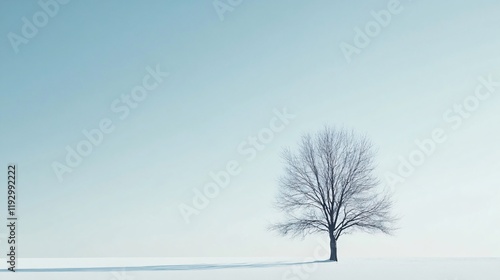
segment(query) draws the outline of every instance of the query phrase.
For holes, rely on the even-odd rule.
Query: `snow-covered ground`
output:
[[[338,263],[324,262],[311,262],[300,260],[291,260],[280,261],[273,259],[222,259],[218,258],[202,259],[195,259],[123,258],[121,259],[21,259],[19,263],[19,270],[15,273],[9,272],[5,269],[0,270],[0,279],[73,280],[83,279],[102,280],[127,280],[184,279],[233,279],[242,280],[267,279],[300,280],[304,279],[377,280],[500,280],[500,259],[379,259],[348,259],[342,260]],[[6,264],[3,258],[2,263]]]

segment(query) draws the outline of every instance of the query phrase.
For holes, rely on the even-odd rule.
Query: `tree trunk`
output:
[[[331,252],[330,257],[330,261],[334,261],[336,262],[338,261],[337,254],[337,243],[335,237],[332,235],[330,235],[330,248]]]

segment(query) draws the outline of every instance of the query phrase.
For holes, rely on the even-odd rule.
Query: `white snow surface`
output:
[[[263,259],[183,258],[95,258],[93,259],[20,259],[15,273],[6,270],[6,259],[0,259],[3,264],[0,273],[0,280],[18,279],[55,280],[77,280],[81,279],[104,280],[141,280],[172,279],[217,279],[221,280],[230,279],[244,280],[249,279],[281,279],[285,280],[322,279],[357,280],[500,280],[500,258],[486,258],[396,259],[342,259],[337,263],[318,261]]]

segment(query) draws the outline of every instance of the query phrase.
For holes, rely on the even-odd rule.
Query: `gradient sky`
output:
[[[30,18],[41,9],[36,1],[0,1],[0,109],[1,182],[6,182],[6,164],[13,162],[19,166],[19,257],[232,257],[309,256],[317,244],[315,237],[298,240],[285,239],[265,230],[268,223],[280,215],[271,207],[283,167],[279,152],[286,146],[293,147],[303,133],[314,132],[326,124],[351,127],[369,136],[377,148],[378,175],[397,170],[400,156],[405,156],[415,149],[414,140],[428,138],[437,126],[446,129],[448,138],[405,182],[394,187],[395,213],[401,217],[395,236],[356,234],[344,237],[339,243],[340,257],[442,257],[451,256],[500,257],[500,225],[499,124],[500,90],[482,103],[456,131],[441,116],[474,92],[480,75],[500,80],[499,1],[400,1],[404,9],[348,64],[339,46],[343,41],[352,44],[356,27],[362,27],[373,18],[369,12],[387,8],[387,0],[358,3],[351,1],[245,1],[219,19],[211,1],[73,1],[61,7],[57,14],[15,53],[8,39],[9,31],[20,35],[24,17]],[[242,172],[188,225],[178,211],[179,204],[191,202],[193,190],[210,182],[209,172],[223,169],[228,160],[240,161]],[[81,130],[97,128],[102,118],[110,118],[116,126],[79,166],[60,183],[52,168],[53,161],[64,161],[66,145],[74,146],[84,138]],[[147,67],[159,66],[171,75],[122,121],[109,107],[112,102],[142,82]],[[269,125],[274,109],[286,108],[297,117],[249,162],[236,150],[240,143]],[[0,208],[6,209],[5,188],[2,186]],[[5,241],[0,239],[0,253],[5,252]],[[4,226],[0,231],[3,240],[6,234]],[[5,211],[1,211],[0,218],[5,221]]]

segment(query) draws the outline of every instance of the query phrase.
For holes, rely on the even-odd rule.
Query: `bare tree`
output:
[[[378,190],[378,180],[373,176],[374,164],[374,155],[372,146],[366,137],[358,136],[352,130],[325,128],[315,136],[307,135],[303,136],[297,153],[292,153],[289,148],[284,150],[283,156],[286,167],[285,175],[281,178],[279,193],[276,202],[276,206],[285,213],[285,221],[271,226],[271,230],[275,230],[283,235],[300,236],[322,232],[329,233],[331,251],[330,260],[337,261],[337,241],[340,236],[359,230],[371,233],[377,232],[390,233],[395,219],[391,214],[392,203],[388,194]]]

